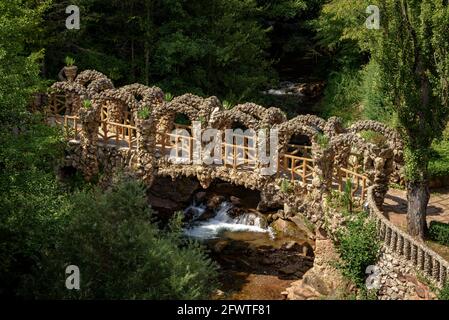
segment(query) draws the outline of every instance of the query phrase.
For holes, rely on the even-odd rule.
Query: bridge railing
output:
[[[63,128],[64,135],[70,140],[80,140],[81,126],[79,118],[80,117],[65,115],[54,114],[47,117],[47,122],[51,125],[57,125]]]
[[[128,148],[133,149],[137,147],[137,128],[134,126],[117,123],[112,122],[108,121],[101,121],[98,132],[99,136],[104,144],[114,144],[120,147],[124,147]]]
[[[282,174],[287,175],[291,181],[298,180],[302,181],[303,183],[307,183],[307,181],[313,177],[314,164],[314,160],[310,158],[300,157],[294,155],[288,154],[281,154],[279,158],[278,173],[278,177]]]
[[[45,110],[47,114],[52,115],[64,115],[66,111],[66,96],[61,94],[50,94],[48,97],[48,102]]]
[[[338,187],[338,191],[343,192],[349,180],[351,184],[351,198],[358,196],[362,199],[364,199],[366,195],[368,184],[369,186],[369,179],[364,175],[350,170],[345,168],[336,168],[336,179]]]
[[[289,144],[287,146],[288,150],[287,154],[291,155],[308,158],[311,158],[312,156],[312,146],[303,145]]]
[[[135,126],[134,120],[131,112],[125,111],[120,111],[120,124]],[[113,119],[111,114],[111,110],[106,106],[102,105],[100,115],[101,121],[105,121],[117,123],[117,119]]]
[[[289,145],[289,153],[279,154],[277,177],[284,177],[292,181],[300,181],[305,184],[310,183],[313,176],[314,166],[314,161],[311,157],[311,146]],[[101,110],[101,119],[98,131],[99,139],[104,143],[132,149],[137,149],[137,127],[131,124],[130,115],[123,117],[123,123],[112,122],[108,108],[104,106]],[[231,143],[222,142],[221,159],[223,165],[235,169],[247,170],[253,168],[257,161],[257,150],[253,136],[234,134]],[[175,124],[174,128],[179,129],[171,133],[160,132],[164,138],[161,144],[157,146],[162,151],[162,155],[171,155],[171,161],[175,157],[180,162],[192,163],[193,159],[194,147],[194,137],[192,137],[192,127],[187,125]],[[365,175],[345,168],[336,168],[334,179],[334,188],[343,191],[348,180],[352,182],[351,196],[364,199],[370,182]],[[79,139],[81,130],[78,116],[61,115],[56,112],[62,112],[63,106],[59,109],[52,108],[52,114],[48,116],[55,123],[64,127],[67,137],[71,139]]]
[[[374,187],[370,187],[367,191],[367,208],[376,222],[378,238],[395,254],[401,257],[412,264],[417,269],[423,272],[428,277],[441,286],[444,285],[449,275],[449,262],[428,247],[422,242],[412,237],[404,231],[400,229],[387,219],[382,212],[377,206],[374,197]]]

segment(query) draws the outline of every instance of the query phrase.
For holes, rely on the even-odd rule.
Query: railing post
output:
[[[307,164],[307,160],[305,159],[303,159],[303,175],[302,180],[305,185],[306,182],[306,178]]]

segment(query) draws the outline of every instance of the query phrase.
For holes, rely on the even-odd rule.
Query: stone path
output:
[[[406,230],[406,213],[407,211],[406,190],[390,189],[385,199],[383,210],[384,209],[385,216],[396,225],[405,230]],[[427,212],[427,222],[436,221],[447,223],[449,223],[449,188],[433,190],[432,191]]]

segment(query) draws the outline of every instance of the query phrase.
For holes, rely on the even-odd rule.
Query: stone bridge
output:
[[[301,115],[289,120],[279,108],[265,108],[253,103],[240,104],[227,110],[216,97],[203,98],[188,93],[165,102],[162,89],[136,84],[116,88],[106,76],[96,71],[88,70],[80,73],[73,81],[56,82],[50,89],[45,110],[49,123],[61,125],[69,142],[68,164],[82,171],[86,179],[91,179],[101,172],[108,177],[119,170],[128,172],[151,185],[156,176],[169,176],[175,179],[180,176],[196,177],[204,188],[208,187],[215,178],[261,192],[261,207],[267,207],[282,204],[295,208],[319,226],[325,223],[326,199],[334,192],[350,189],[351,198],[369,210],[378,223],[379,239],[406,263],[411,263],[441,285],[446,279],[449,265],[443,258],[390,223],[382,213],[382,206],[390,180],[398,180],[403,163],[402,143],[397,133],[383,124],[375,121],[359,121],[348,127],[344,127],[341,120],[335,117],[325,120],[313,115]],[[254,133],[268,133],[269,129],[277,131],[279,140],[276,150],[268,157],[276,163],[276,171],[272,175],[262,174],[268,165],[256,156],[258,148]],[[226,141],[210,153],[222,160],[217,164],[195,163],[195,156],[207,147],[209,140],[197,142],[191,135],[196,131],[203,132],[208,129],[215,129],[217,138]],[[183,163],[173,162],[173,156],[182,155]],[[233,132],[231,136],[225,136],[226,129],[244,129]]]

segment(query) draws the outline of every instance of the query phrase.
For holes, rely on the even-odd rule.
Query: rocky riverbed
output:
[[[220,268],[220,281],[221,285],[214,298],[219,299],[286,299],[285,290],[294,282],[300,280],[313,265],[314,257],[314,234],[303,220],[297,217],[288,217],[280,207],[264,213],[257,210],[261,195],[257,192],[220,181],[213,184],[206,190],[202,189],[196,181],[188,179],[178,182],[163,178],[158,180],[149,192],[150,203],[160,214],[162,219],[167,218],[176,211],[184,211],[185,234],[202,242],[208,247],[212,259],[216,261]]]

